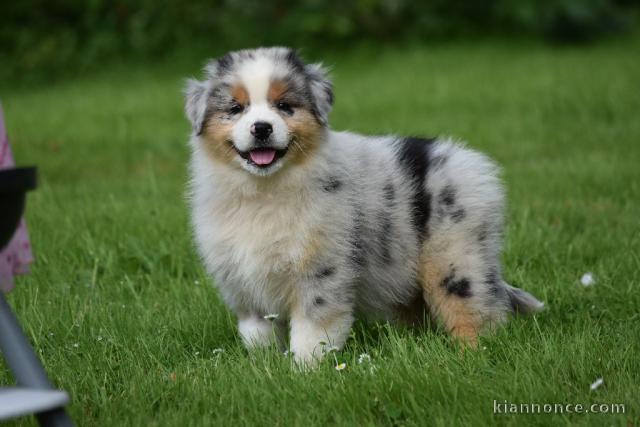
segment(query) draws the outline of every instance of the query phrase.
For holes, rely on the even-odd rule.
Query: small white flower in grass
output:
[[[79,347],[79,343],[74,343],[73,346],[74,348],[78,348]]]
[[[195,352],[195,356],[197,356],[201,353],[198,351],[197,351]]]
[[[343,362],[336,365],[335,368],[337,371],[341,371],[345,369],[347,366],[347,364]]]
[[[365,353],[363,353],[359,355],[358,360],[358,364],[361,364],[365,362],[371,362],[371,358],[369,354]]]
[[[52,333],[51,331],[48,335],[50,336],[48,337],[53,337],[54,335],[53,331]]]
[[[277,319],[279,315],[277,314],[268,314],[264,316],[264,319],[267,320],[272,321]]]
[[[604,383],[603,378],[599,378],[590,385],[590,390],[592,391],[597,389],[598,388]]]
[[[216,348],[214,349],[213,349],[212,353],[215,355],[223,353],[225,350],[222,348]]]
[[[582,276],[580,280],[582,285],[586,287],[590,286],[594,284],[595,284],[595,279],[592,273],[591,272],[587,272]]]

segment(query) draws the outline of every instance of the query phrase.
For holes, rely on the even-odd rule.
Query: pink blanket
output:
[[[12,289],[14,285],[13,276],[19,274],[24,274],[29,272],[28,266],[33,260],[30,244],[25,223],[22,219],[12,239],[6,247],[0,251],[0,291],[7,292]],[[6,169],[14,166],[14,162],[4,122],[2,108],[0,104],[0,169]]]

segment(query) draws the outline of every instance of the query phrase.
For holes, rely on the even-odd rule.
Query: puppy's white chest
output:
[[[226,294],[233,294],[253,306],[269,308],[277,308],[290,298],[302,262],[308,251],[308,236],[315,227],[310,212],[303,203],[266,197],[261,200],[237,200],[224,203],[219,202],[196,214],[196,234],[203,254],[209,266],[214,270],[218,287]]]
[[[253,206],[244,206],[238,209],[237,213],[231,221],[222,225],[221,242],[224,247],[237,257],[246,266],[252,266],[251,270],[258,270],[262,274],[290,273],[294,264],[301,255],[304,246],[303,241],[308,225],[306,221],[300,217],[299,209],[284,205],[280,207],[269,204],[259,205],[254,203]]]

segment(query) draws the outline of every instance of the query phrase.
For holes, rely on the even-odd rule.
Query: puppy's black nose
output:
[[[251,127],[250,132],[256,139],[261,140],[266,140],[270,136],[273,131],[272,124],[265,122],[255,122]]]

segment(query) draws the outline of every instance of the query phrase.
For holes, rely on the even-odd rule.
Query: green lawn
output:
[[[72,395],[71,415],[81,425],[357,425],[574,424],[628,426],[640,421],[640,37],[587,47],[557,48],[526,42],[479,42],[329,54],[336,85],[336,105],[331,117],[334,128],[366,132],[456,136],[496,158],[503,166],[509,201],[504,260],[506,278],[545,300],[549,309],[534,317],[516,319],[496,335],[483,340],[480,351],[461,354],[443,334],[388,326],[358,324],[345,349],[313,372],[303,375],[290,367],[290,360],[273,349],[248,355],[239,342],[234,321],[206,277],[193,248],[185,199],[188,124],[182,113],[182,77],[199,74],[198,61],[110,68],[90,76],[35,88],[0,90],[12,142],[19,163],[40,166],[40,188],[29,196],[27,217],[36,258],[32,275],[23,277],[9,297],[54,381]],[[493,400],[503,403],[625,403],[625,414],[494,415]],[[586,288],[578,281],[585,272],[593,272],[597,284]],[[0,364],[0,384],[13,381]],[[605,384],[592,392],[589,385],[601,376]],[[371,355],[371,363],[356,363],[361,352]],[[335,371],[335,362],[347,362],[346,370]]]

